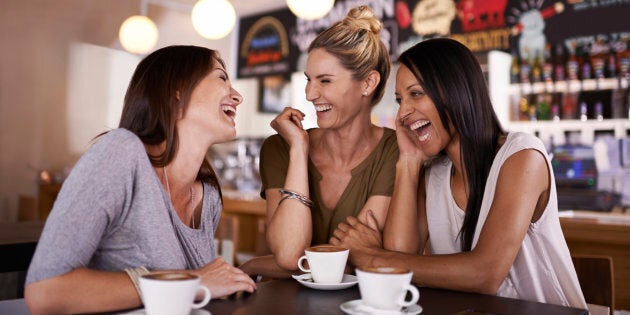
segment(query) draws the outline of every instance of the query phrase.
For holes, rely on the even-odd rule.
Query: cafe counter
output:
[[[588,211],[560,211],[560,221],[567,244],[572,255],[596,255],[611,256],[613,263],[615,309],[621,309],[630,310],[630,214]]]

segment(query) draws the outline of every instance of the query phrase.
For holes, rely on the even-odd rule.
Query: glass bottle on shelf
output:
[[[526,49],[521,56],[520,73],[520,83],[530,83],[530,81],[531,67],[528,59],[529,57]]]
[[[605,76],[606,68],[605,70],[606,62],[606,57],[609,50],[608,46],[605,42],[605,36],[598,35],[592,44],[589,51],[587,55],[585,51],[586,57],[590,56],[591,68],[592,66],[591,75],[592,77],[598,80],[603,79]]]
[[[584,50],[582,54],[581,73],[581,80],[588,80],[592,78],[592,67],[590,59],[588,52]]]
[[[529,114],[530,116],[529,109],[530,106],[529,101],[527,95],[521,95],[519,102],[519,120],[521,121],[525,121],[529,120]]]
[[[594,108],[595,116],[595,118],[599,121],[603,121],[604,118],[603,113],[603,106],[601,101],[597,101]]]
[[[616,77],[618,72],[617,65],[616,54],[611,50],[608,54],[606,65],[606,69],[605,77],[610,78],[614,78]]]
[[[549,97],[550,99],[550,94],[546,93],[541,93],[537,95],[537,119],[540,120],[544,121],[546,120],[550,120],[550,102]]]
[[[565,80],[565,66],[564,53],[564,49],[562,44],[557,44],[556,47],[554,57],[553,68],[554,66],[554,79],[556,82]]]
[[[562,108],[562,119],[567,119],[569,120],[576,119],[577,115],[576,110],[576,96],[574,93],[568,92],[564,93],[563,97]]]
[[[630,40],[627,35],[621,35],[618,47],[617,54],[617,61],[619,65],[619,78],[626,81],[626,86],[630,77]]]
[[[537,104],[533,103],[530,103],[528,109],[529,122],[530,121],[537,121],[538,117],[538,113]]]
[[[510,71],[510,80],[512,84],[519,83],[520,79],[519,77],[520,73],[520,66],[519,57],[516,49],[513,49],[511,54],[512,58],[511,66]]]
[[[553,77],[554,67],[552,62],[551,53],[551,46],[548,42],[545,47],[544,56],[544,61],[542,67],[542,75],[543,81],[547,83],[551,83],[553,81]]]
[[[568,57],[566,63],[565,73],[568,80],[578,80],[578,73],[579,65],[575,52],[575,48],[573,47],[569,47],[568,50]]]
[[[560,121],[560,108],[558,99],[559,97],[557,93],[553,93],[552,98],[551,113],[552,119],[555,123],[556,122]]]
[[[537,82],[541,82],[542,80],[542,65],[539,51],[535,51],[531,69],[531,82],[535,83]]]
[[[587,121],[588,119],[588,108],[586,102],[584,102],[584,101],[580,103],[580,120],[583,121]]]

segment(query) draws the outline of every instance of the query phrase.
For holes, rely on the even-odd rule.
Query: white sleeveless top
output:
[[[555,178],[550,171],[551,185],[550,197],[543,214],[536,223],[530,223],[521,247],[509,272],[497,292],[498,296],[508,297],[586,309],[587,308],[559,222]],[[430,244],[433,254],[449,254],[461,252],[459,233],[466,213],[456,205],[451,189],[450,178],[452,163],[446,156],[433,161],[427,176],[426,199],[427,218]],[[546,158],[549,170],[553,169],[544,146],[540,140],[533,135],[524,133],[509,133],[505,142],[498,152],[492,165],[486,185],[478,221],[471,247],[475,247],[493,202],[499,171],[506,160],[515,153],[525,149],[534,149],[541,152]]]

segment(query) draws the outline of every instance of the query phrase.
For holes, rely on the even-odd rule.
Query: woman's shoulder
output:
[[[102,156],[109,160],[127,160],[146,156],[146,152],[143,144],[139,137],[127,129],[120,128],[109,131],[96,139],[94,144],[86,154],[93,156]]]
[[[261,151],[266,151],[270,150],[274,151],[279,150],[283,148],[288,148],[288,143],[283,139],[281,135],[277,134],[272,135],[265,138],[262,144]]]
[[[507,141],[509,141],[515,143],[522,143],[530,145],[537,145],[542,144],[542,140],[534,135],[534,134],[523,132],[510,132],[507,136],[506,142]]]
[[[119,146],[126,147],[130,145],[137,146],[143,146],[142,142],[138,136],[132,132],[126,129],[122,128],[117,128],[107,132],[97,139],[96,145],[104,145]]]
[[[544,144],[541,139],[532,134],[523,132],[510,132],[507,137],[503,146],[508,150],[515,151],[519,151],[525,149],[535,149],[540,151],[546,154],[546,149]]]

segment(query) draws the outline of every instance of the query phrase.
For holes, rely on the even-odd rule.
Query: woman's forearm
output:
[[[385,249],[410,253],[416,253],[419,251],[420,241],[418,218],[418,188],[420,168],[420,164],[404,160],[398,162],[396,166],[396,177],[394,189],[383,234],[383,244]]]
[[[29,309],[32,314],[70,314],[104,312],[141,307],[141,300],[129,276],[124,272],[109,272],[80,268],[63,275],[28,284],[25,289],[25,300]]]
[[[267,189],[268,224],[267,231],[267,240],[279,266],[288,270],[297,270],[297,261],[311,241],[312,235],[311,209],[297,199],[282,199],[283,197],[277,189]],[[308,180],[308,148],[304,148],[294,145],[290,151],[290,157],[284,189],[301,195],[310,199]]]

